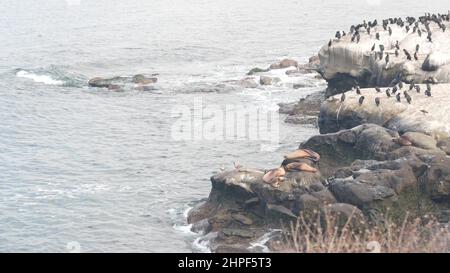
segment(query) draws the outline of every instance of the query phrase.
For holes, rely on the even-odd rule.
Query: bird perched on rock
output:
[[[395,51],[395,56],[398,57],[399,56],[399,52],[397,48]]]
[[[386,88],[386,93],[387,97],[391,97],[390,91],[389,87],[387,90]]]
[[[429,31],[427,37],[428,41],[432,43],[433,42],[432,37],[432,33],[430,32]]]
[[[419,60],[417,52],[414,53],[414,58],[416,61]]]
[[[412,99],[411,96],[406,92],[408,91],[404,91],[404,95],[408,103],[411,104]]]
[[[382,90],[378,87],[375,87],[375,89],[379,94],[381,91]]]
[[[374,51],[376,46],[376,44],[372,44],[374,45],[372,46],[371,51]]]
[[[355,90],[356,88],[356,93],[359,95],[361,95],[361,91],[358,85],[357,87],[356,85]]]
[[[416,52],[419,52],[420,46],[418,43],[416,46]]]
[[[400,93],[398,93],[397,92],[396,99],[399,103],[401,101],[401,97]]]
[[[328,44],[328,47],[331,47],[332,45],[332,41],[331,38]]]
[[[345,97],[345,93],[342,93],[341,98],[341,103],[345,101],[346,95]]]
[[[429,97],[431,97],[431,90],[426,89],[428,90],[425,91],[425,95]]]
[[[399,42],[397,39],[396,43],[395,48],[399,50],[400,50]]]
[[[377,40],[380,40],[380,34],[378,33],[376,33],[376,36],[375,36]]]
[[[419,85],[416,85],[415,88],[417,93],[420,93],[421,90]]]
[[[360,97],[358,103],[359,101],[359,105],[362,105],[364,101],[365,97],[363,96]]]
[[[379,97],[377,97],[376,96],[375,101],[377,108],[380,104],[380,102],[381,102]]]
[[[409,87],[410,92],[413,88],[414,90],[415,85],[414,82],[411,82],[409,86]]]
[[[405,49],[403,49],[405,56],[406,54],[407,60],[411,60],[412,59],[410,53]]]
[[[403,88],[403,82],[401,81],[399,81],[398,86],[400,90]]]
[[[388,31],[390,36],[392,36],[392,28],[390,27],[389,26]]]
[[[397,86],[394,86],[392,90],[392,94],[395,94],[398,90]]]
[[[380,44],[379,47],[381,52],[384,52],[385,48],[384,45]]]

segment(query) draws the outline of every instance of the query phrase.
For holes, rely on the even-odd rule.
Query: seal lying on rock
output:
[[[308,164],[306,163],[294,162],[289,164],[285,167],[287,171],[301,171],[315,173],[318,171],[316,168],[312,167]]]
[[[286,172],[302,172],[317,173],[318,169],[312,166],[320,160],[320,155],[312,150],[306,149],[299,149],[295,151],[286,155],[280,167],[275,169],[270,170],[265,173],[263,177],[263,182],[270,184],[274,187],[279,187],[279,183],[285,181]]]
[[[313,151],[308,149],[299,149],[295,151],[286,155],[285,154],[285,159],[286,159],[307,158],[313,160],[311,161],[318,162],[320,159],[320,155]]]
[[[285,171],[286,170],[282,167],[279,168],[270,170],[263,176],[263,181],[266,183],[270,184],[275,187],[278,187],[280,182],[284,181]]]

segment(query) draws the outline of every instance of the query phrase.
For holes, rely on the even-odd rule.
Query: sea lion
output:
[[[412,146],[412,142],[407,138],[403,136],[401,136],[398,138],[393,139],[393,141],[401,146]]]
[[[286,170],[291,172],[294,171],[299,171],[315,173],[319,171],[315,168],[310,166],[309,164],[305,163],[293,162],[295,163],[291,163],[286,166]]]
[[[284,168],[282,167],[279,168],[270,170],[266,173],[264,174],[263,179],[264,182],[269,184],[273,184],[279,182],[280,182],[280,178],[285,176],[286,173]]]
[[[295,151],[288,154],[283,157],[286,159],[307,158],[312,160],[312,161],[316,162],[320,161],[320,155],[317,153],[311,150],[307,149],[299,149]]]

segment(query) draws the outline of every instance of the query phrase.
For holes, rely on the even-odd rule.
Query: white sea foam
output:
[[[32,73],[29,72],[24,70],[21,70],[16,73],[16,75],[17,77],[30,79],[34,81],[34,82],[41,83],[48,85],[62,85],[65,83],[64,82],[60,80],[56,80],[51,77],[47,75],[40,75]]]
[[[270,251],[266,244],[273,236],[283,231],[279,229],[274,229],[269,232],[264,234],[264,235],[252,242],[250,242],[250,244],[251,246],[247,249],[259,251],[266,253],[267,253]]]
[[[213,232],[201,237],[199,237],[193,242],[192,246],[194,251],[204,253],[211,253],[211,246],[210,244],[212,239],[217,236],[217,232]]]

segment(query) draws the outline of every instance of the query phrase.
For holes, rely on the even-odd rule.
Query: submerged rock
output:
[[[282,69],[292,67],[298,67],[298,62],[294,60],[290,59],[284,59],[279,62],[272,64],[271,64],[269,68],[272,69]]]
[[[121,76],[109,78],[105,78],[97,77],[93,78],[88,81],[88,85],[91,87],[102,88],[106,88],[111,91],[121,91],[133,89],[138,90],[145,91],[154,89],[153,84],[157,83],[157,78],[152,76],[148,77],[142,74],[138,74],[130,77],[128,76]]]
[[[280,78],[276,77],[265,76],[261,76],[260,79],[260,84],[263,85],[272,85],[280,82],[281,80]]]

